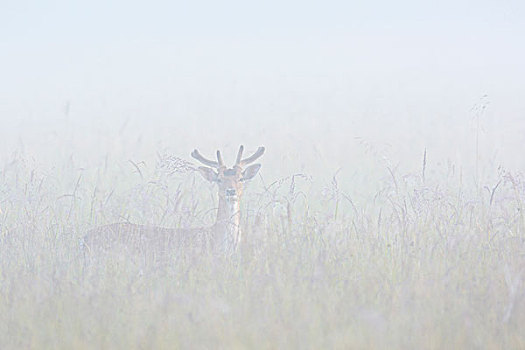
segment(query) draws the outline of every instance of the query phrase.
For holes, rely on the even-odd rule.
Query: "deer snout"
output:
[[[236,194],[237,194],[235,189],[226,189],[226,196],[236,196]]]

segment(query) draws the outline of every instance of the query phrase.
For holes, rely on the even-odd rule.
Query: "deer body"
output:
[[[116,223],[98,227],[88,232],[83,240],[83,245],[89,253],[99,250],[109,250],[122,245],[125,249],[137,252],[152,250],[160,253],[169,251],[174,248],[232,252],[238,247],[241,241],[241,224],[240,201],[242,197],[244,182],[253,178],[260,169],[260,164],[254,164],[247,167],[243,170],[244,166],[254,161],[264,153],[264,148],[260,146],[255,154],[242,160],[243,146],[240,146],[235,165],[231,169],[224,166],[220,152],[217,150],[217,161],[212,161],[202,157],[196,149],[191,156],[208,166],[197,169],[205,179],[218,185],[219,202],[216,221],[213,225],[208,227],[175,229],[155,226],[148,226],[129,223]]]

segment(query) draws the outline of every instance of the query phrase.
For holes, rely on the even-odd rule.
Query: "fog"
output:
[[[293,174],[301,174],[305,199],[296,207],[293,221],[289,210],[287,230],[301,236],[300,220],[323,220],[334,232],[346,232],[351,221],[357,237],[379,233],[363,222],[378,222],[387,217],[384,203],[403,203],[401,183],[416,173],[422,182],[414,188],[407,182],[406,196],[425,187],[446,192],[445,197],[456,191],[473,195],[449,200],[464,208],[472,203],[479,211],[466,231],[480,240],[477,229],[499,227],[487,215],[495,200],[501,210],[501,239],[520,236],[523,243],[523,225],[507,198],[516,196],[518,211],[525,195],[520,176],[525,169],[525,158],[521,155],[525,143],[525,1],[269,2],[262,3],[197,1],[197,2],[92,1],[81,4],[67,1],[3,1],[0,3],[0,160],[4,166],[0,209],[3,211],[3,250],[12,245],[12,256],[19,257],[22,244],[8,234],[30,221],[36,227],[60,227],[63,237],[51,235],[57,250],[69,256],[74,244],[90,228],[122,219],[159,225],[154,203],[134,197],[138,187],[163,181],[156,177],[162,154],[197,163],[189,155],[196,148],[210,158],[218,148],[231,166],[239,145],[244,144],[248,153],[264,145],[263,167],[248,189],[247,202],[261,206],[265,199],[255,195],[269,193],[270,183],[293,187]],[[364,308],[374,315],[383,315],[394,348],[413,347],[479,346],[478,342],[404,342],[401,340],[413,328],[403,328],[383,295]],[[115,343],[78,335],[70,343],[54,343],[30,330],[35,347],[89,346],[140,347],[134,340],[124,337],[121,329],[113,329]],[[205,193],[186,206],[201,210],[217,207],[209,202],[211,188],[192,174],[179,174],[164,184],[171,191],[180,187],[195,194],[195,186]],[[24,216],[28,206],[20,197],[39,173],[45,188],[37,191],[45,208],[58,206],[53,215],[31,216],[33,221]],[[364,327],[365,333],[376,326],[366,323],[353,330],[353,341],[328,340],[319,332],[313,346],[385,347],[385,344],[359,338],[359,327]],[[483,345],[523,345],[520,328],[505,328]],[[271,310],[260,328],[254,324],[254,333],[236,324],[231,328],[254,342],[281,311]],[[494,295],[506,295],[501,269],[496,256],[489,257],[495,272],[479,272],[483,278],[500,281]],[[471,279],[468,273],[478,258],[468,259],[453,279],[459,284]],[[409,273],[407,289],[429,294],[420,277]],[[61,258],[33,271],[35,279],[46,279],[46,266],[63,266],[69,260]],[[293,336],[290,341],[259,344],[261,347],[300,347],[305,344]],[[418,232],[429,232],[429,245],[440,242],[435,226],[416,226]],[[489,303],[483,315],[501,319],[502,310],[490,308],[494,305],[510,305],[508,301]],[[274,302],[296,292],[291,284],[267,297]],[[227,331],[219,343],[225,346],[250,347],[249,341],[230,342]],[[378,271],[366,259],[356,260],[362,274]],[[84,287],[87,279],[72,273],[58,278],[58,285],[72,278]],[[139,302],[134,315],[141,314],[140,302],[148,302],[148,295],[126,292]],[[153,343],[156,347],[185,346],[193,342],[179,338],[174,343]],[[20,287],[15,277],[19,269],[4,265],[13,286]],[[97,191],[109,196],[94,215]],[[214,336],[198,327],[184,325],[190,334]],[[334,272],[327,285],[337,284],[337,264],[323,267]],[[247,290],[247,309],[254,307],[258,296]],[[243,310],[231,311],[235,318],[254,322]],[[210,271],[207,265],[199,265],[195,273],[204,279]],[[396,240],[396,228],[385,234],[385,246]],[[427,308],[400,308],[415,315],[427,314]],[[319,327],[330,327],[335,318],[316,319]],[[475,324],[472,334],[484,333],[491,325]],[[278,232],[271,215],[265,220],[269,232]],[[373,239],[360,241],[363,249],[376,249]],[[83,309],[78,314],[96,318],[104,314]],[[499,257],[512,255],[509,247],[502,243]],[[128,270],[117,289],[136,276]],[[306,309],[294,310],[306,320],[313,315]],[[290,272],[285,264],[275,263],[282,276]],[[192,214],[206,224],[214,215]],[[378,199],[395,185],[395,197]],[[300,329],[282,325],[277,335]],[[453,339],[448,332],[434,334],[435,339]],[[523,269],[523,258],[515,262],[516,276]],[[195,297],[207,306],[211,293]],[[453,304],[461,297],[438,294]],[[71,207],[60,200],[62,196],[73,196]],[[341,192],[350,200],[338,207]],[[331,308],[344,297],[322,305]],[[90,278],[108,270],[89,271]],[[25,252],[42,253],[38,245]],[[440,263],[421,268],[432,272]],[[447,209],[431,207],[446,217]],[[59,301],[69,296],[68,291],[56,296]],[[29,238],[38,230],[24,229]],[[27,343],[7,342],[9,348]],[[253,283],[259,274],[246,274]],[[274,257],[283,258],[284,251],[274,252]],[[243,208],[247,221],[255,219]],[[305,252],[305,246],[295,247],[295,252]],[[440,320],[427,320],[430,328]],[[15,313],[15,323],[25,318]],[[94,295],[101,291],[89,284]],[[317,296],[330,298],[330,291]],[[369,284],[380,289],[381,282]],[[499,203],[496,188],[502,191]]]
[[[329,3],[271,2],[260,4],[197,2],[191,4],[157,2],[146,5],[139,2],[93,2],[83,5],[60,1],[30,2],[7,2],[2,3],[1,22],[0,92],[3,148],[13,147],[13,142],[39,142],[33,135],[74,133],[74,138],[122,128],[125,123],[131,132],[162,139],[169,145],[195,147],[201,145],[216,147],[231,143],[265,143],[270,147],[275,139],[291,139],[286,147],[295,149],[293,140],[316,144],[323,135],[333,135],[348,148],[355,148],[354,137],[389,143],[399,153],[411,157],[421,154],[424,148],[451,157],[469,158],[469,154],[454,145],[473,140],[472,107],[481,103],[488,104],[481,121],[488,150],[510,162],[506,155],[519,147],[524,129],[524,76],[525,48],[523,44],[525,6],[520,1],[467,3],[445,2],[438,4],[414,2]]]

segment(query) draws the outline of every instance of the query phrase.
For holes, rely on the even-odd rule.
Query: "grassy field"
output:
[[[237,254],[227,257],[207,255],[195,256],[183,251],[173,251],[167,259],[151,260],[119,250],[97,255],[91,263],[86,265],[80,249],[80,239],[90,227],[123,220],[171,227],[211,225],[217,203],[216,190],[201,179],[181,158],[188,159],[185,154],[155,155],[158,150],[149,149],[145,160],[114,156],[86,163],[58,154],[49,160],[39,161],[18,153],[6,157],[0,173],[0,349],[175,349],[179,348],[336,349],[521,349],[525,348],[525,180],[522,174],[490,167],[482,177],[467,176],[452,166],[430,166],[421,161],[418,170],[386,167],[359,169],[358,178],[370,180],[370,188],[356,192],[357,177],[346,171],[319,170],[317,174],[287,172],[287,168],[267,169],[263,158],[262,176],[251,182],[242,201],[245,243]],[[267,173],[280,174],[269,182]]]
[[[121,1],[0,0],[0,350],[167,349],[445,349],[525,349],[525,0],[492,1]],[[191,154],[195,148],[210,159],[219,148],[229,167],[242,144],[247,158],[263,145],[266,153],[255,161],[263,166],[246,184],[240,206],[243,243],[236,249],[209,252],[225,242],[205,236],[232,227],[224,222],[240,202],[219,200],[216,186],[203,179]],[[89,232],[113,233],[117,227],[136,228],[125,235],[133,249],[102,234],[104,250],[84,239]],[[158,238],[158,233],[192,231],[192,235]],[[150,235],[141,235],[145,226],[155,226]],[[225,185],[221,194],[238,195]],[[230,171],[220,184],[231,184]]]

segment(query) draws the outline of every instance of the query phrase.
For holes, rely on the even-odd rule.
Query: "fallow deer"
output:
[[[185,248],[193,249],[232,252],[236,250],[242,239],[240,203],[243,193],[244,183],[254,177],[262,166],[258,164],[249,165],[263,155],[265,148],[261,147],[250,157],[242,159],[244,147],[240,145],[235,164],[231,169],[224,165],[220,151],[217,151],[217,161],[210,160],[202,156],[196,148],[190,155],[207,167],[201,166],[196,168],[205,179],[218,185],[219,204],[215,223],[208,227],[180,229],[140,225],[129,223],[116,223],[98,227],[90,231],[84,236],[83,245],[88,254],[100,250],[107,250],[118,246],[137,251],[153,250],[157,249],[166,252],[171,248]]]

